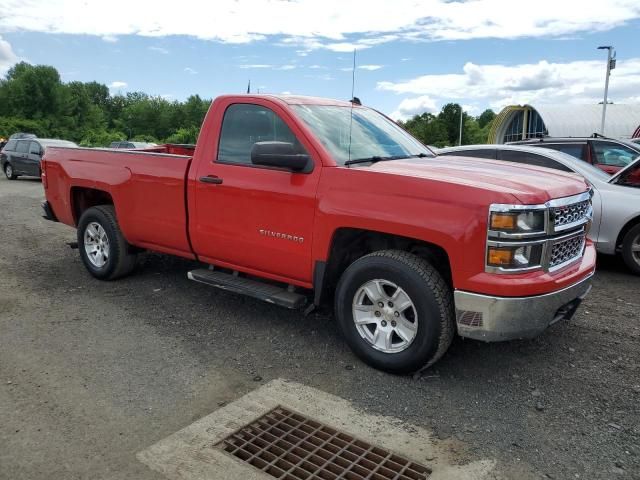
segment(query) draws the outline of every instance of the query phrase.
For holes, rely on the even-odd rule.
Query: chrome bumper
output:
[[[557,321],[570,319],[574,314],[582,300],[591,290],[591,275],[573,285],[552,293],[528,297],[496,297],[456,290],[454,296],[456,311],[457,328],[460,336],[489,342],[506,340],[530,338],[537,336],[549,326]]]

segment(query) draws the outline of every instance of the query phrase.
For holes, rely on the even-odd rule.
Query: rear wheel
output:
[[[19,176],[15,174],[15,173],[11,164],[10,163],[6,163],[4,167],[4,172],[6,177],[10,180],[14,180]]]
[[[624,236],[622,246],[622,255],[625,263],[632,272],[640,276],[640,223],[629,230]]]
[[[451,290],[441,276],[427,261],[407,252],[392,250],[386,250],[373,253],[359,259],[349,266],[340,279],[335,296],[335,311],[338,322],[347,342],[357,356],[373,367],[393,373],[409,373],[425,368],[438,360],[447,350],[452,340],[455,329],[453,303]]]
[[[112,280],[129,274],[134,268],[136,263],[136,254],[131,252],[132,249],[123,236],[116,219],[115,211],[113,205],[104,205],[89,208],[82,215],[78,224],[77,235],[80,256],[87,270],[95,277],[102,280]]]

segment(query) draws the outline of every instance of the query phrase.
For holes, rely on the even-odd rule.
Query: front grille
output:
[[[581,256],[583,252],[585,243],[585,235],[583,234],[553,244],[550,257],[549,267],[553,268],[568,262]]]
[[[220,442],[217,447],[268,474],[278,479],[293,480],[317,479],[326,480],[342,479],[351,480],[425,480],[431,471],[426,467],[323,424],[281,407],[278,407]]]
[[[582,220],[587,216],[590,209],[590,200],[584,201],[564,206],[551,208],[551,212],[555,229],[568,225],[573,224]]]

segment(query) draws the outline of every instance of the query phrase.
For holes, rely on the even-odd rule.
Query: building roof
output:
[[[527,108],[536,110],[544,122],[549,136],[556,137],[586,137],[600,131],[602,108],[602,104],[574,105],[576,104],[554,105],[535,105],[509,106],[504,108],[497,117],[492,129],[492,136],[489,140],[493,143],[501,143],[501,138],[514,115],[517,111]],[[608,104],[606,112],[605,135],[609,137],[629,139],[634,134],[634,130],[640,125],[640,104]]]

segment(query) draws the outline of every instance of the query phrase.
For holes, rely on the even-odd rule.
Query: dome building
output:
[[[602,104],[584,105],[543,105],[517,105],[505,107],[493,121],[489,134],[488,143],[497,144],[545,136],[558,137],[587,137],[600,131],[602,108]],[[629,139],[635,134],[640,135],[640,104],[629,105],[617,104],[608,104],[606,112],[605,135],[612,138]]]

